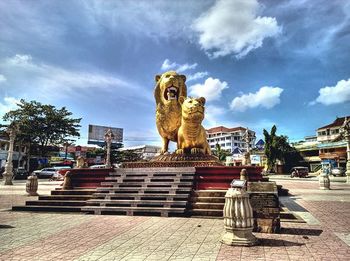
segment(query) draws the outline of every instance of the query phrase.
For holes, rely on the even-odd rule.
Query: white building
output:
[[[140,154],[142,159],[147,160],[149,160],[156,156],[156,155],[160,153],[161,147],[157,146],[147,145],[138,145],[140,146],[127,147],[119,148],[118,151],[132,151],[132,152]]]
[[[206,130],[208,143],[211,149],[215,149],[216,144],[220,144],[221,148],[226,150],[232,153],[240,151],[240,152],[244,152],[248,149],[244,138],[245,133],[248,129],[241,127],[228,128],[223,126],[219,126],[215,127]],[[250,141],[249,146],[251,150],[254,146],[256,137],[254,131],[250,130],[249,131]]]

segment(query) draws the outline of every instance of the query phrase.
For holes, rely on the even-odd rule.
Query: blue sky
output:
[[[256,131],[259,137],[264,127],[270,129],[273,124],[277,125],[278,133],[288,135],[293,141],[314,134],[317,128],[333,121],[336,116],[350,115],[350,2],[343,0],[334,1],[322,0],[274,0],[258,1],[254,0],[154,1],[77,1],[54,1],[0,1],[0,115],[13,108],[19,99],[34,100],[59,106],[65,106],[74,113],[74,117],[82,117],[81,139],[77,142],[83,145],[86,141],[88,124],[104,125],[124,128],[125,145],[150,144],[160,144],[154,118],[155,104],[153,96],[154,76],[167,70],[176,70],[187,76],[188,93],[192,96],[203,96],[207,98],[205,128],[221,125],[229,127],[246,126]]]

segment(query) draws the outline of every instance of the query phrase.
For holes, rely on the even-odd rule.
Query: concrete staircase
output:
[[[34,200],[26,201],[25,206],[13,206],[11,210],[18,211],[34,211],[67,212],[81,212],[81,207],[86,205],[87,200],[92,198],[92,194],[96,192],[95,189],[79,188],[75,188],[72,190],[61,190],[59,187],[58,189],[51,191],[51,195],[41,196],[38,197],[38,200]]]
[[[226,190],[196,190],[192,192],[191,203],[191,208],[188,213],[192,216],[205,217],[223,217],[223,209],[224,207]]]
[[[195,172],[195,168],[180,168],[124,168],[118,169],[114,172],[101,183],[104,187],[98,187],[93,195],[93,198],[86,201],[86,206],[81,207],[81,210],[88,213],[97,214],[141,215],[176,216],[183,216],[187,215],[187,210],[194,179]]]

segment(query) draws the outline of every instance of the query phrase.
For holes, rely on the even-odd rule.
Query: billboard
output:
[[[123,141],[123,128],[119,128],[103,126],[93,125],[89,124],[88,129],[88,144],[104,144],[105,140],[104,136],[105,136],[106,131],[110,128],[113,133],[114,137],[112,141],[112,145],[114,143],[122,143]]]

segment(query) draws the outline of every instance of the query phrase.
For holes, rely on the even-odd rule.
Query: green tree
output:
[[[288,168],[290,168],[301,161],[302,158],[295,148],[291,146],[288,141],[288,137],[284,135],[278,136],[276,133],[277,129],[274,124],[269,134],[264,128],[263,132],[265,139],[265,146],[264,151],[267,158],[267,172],[274,172],[274,168],[277,160],[279,160]]]
[[[3,121],[14,123],[19,127],[18,139],[29,144],[29,146],[39,146],[40,156],[46,156],[48,150],[48,146],[55,146],[64,143],[68,137],[80,137],[79,131],[81,118],[72,118],[72,112],[70,112],[64,107],[57,109],[55,106],[43,104],[39,102],[35,101],[26,102],[23,98],[17,105],[18,109],[10,111],[3,116]]]
[[[221,148],[220,144],[217,143],[215,147],[215,150],[212,151],[213,154],[218,157],[220,161],[226,161],[226,157],[231,155],[230,154],[228,151]]]

